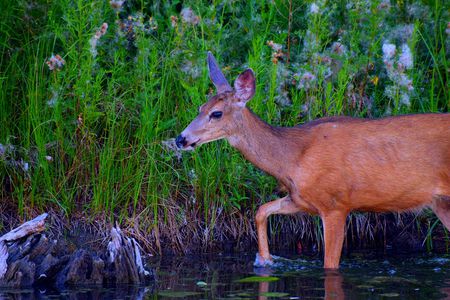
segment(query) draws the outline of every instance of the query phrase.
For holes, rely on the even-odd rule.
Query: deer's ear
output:
[[[253,97],[255,93],[255,78],[254,73],[252,69],[247,69],[238,76],[234,83],[235,92],[235,96],[245,105],[245,103]]]
[[[222,72],[217,62],[211,52],[208,51],[207,58],[209,72],[210,78],[217,90],[217,93],[222,93],[228,91],[232,91],[232,89]]]

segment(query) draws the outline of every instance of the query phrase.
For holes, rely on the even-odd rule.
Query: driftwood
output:
[[[15,229],[4,235],[0,237],[0,278],[1,280],[7,271],[7,260],[9,255],[7,247],[5,243],[21,239],[22,238],[31,234],[39,233],[45,229],[45,220],[49,214],[45,213],[34,219],[23,224]]]
[[[43,232],[45,228],[45,220],[48,214],[43,214],[0,237],[0,287],[22,287],[40,285],[59,287],[78,285],[107,284],[138,284],[147,283],[154,279],[153,273],[144,268],[138,243],[132,238],[125,237],[118,227],[111,229],[111,241],[105,251],[98,253],[84,249],[77,249],[69,252],[63,241],[49,240]]]
[[[0,237],[0,242],[3,242],[14,241],[34,233],[42,232],[45,228],[45,220],[49,214],[45,213],[23,224],[15,229]]]
[[[116,277],[116,281],[122,282],[127,280],[136,283],[143,282],[150,273],[144,268],[138,244],[134,239],[128,238],[123,235],[120,229],[117,227],[111,229],[111,240],[108,245],[107,250],[108,257],[107,258],[107,263],[112,270],[114,270],[114,274]]]

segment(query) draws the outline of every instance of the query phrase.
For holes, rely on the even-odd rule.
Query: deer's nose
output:
[[[181,135],[180,135],[178,136],[177,136],[175,141],[178,148],[180,148],[184,147],[187,143],[186,138]]]

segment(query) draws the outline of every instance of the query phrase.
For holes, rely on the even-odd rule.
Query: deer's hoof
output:
[[[266,259],[259,255],[259,253],[257,253],[256,256],[254,263],[254,267],[268,267],[273,265],[274,263],[272,259],[272,256],[270,259]]]

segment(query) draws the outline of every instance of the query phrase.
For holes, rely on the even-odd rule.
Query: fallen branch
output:
[[[0,237],[0,242],[8,242],[17,240],[22,238],[31,234],[42,232],[45,228],[45,221],[48,215],[47,213],[44,213],[33,219],[12,230],[4,235]]]

